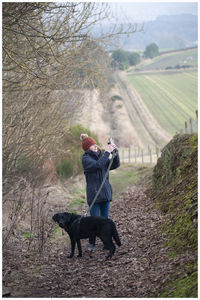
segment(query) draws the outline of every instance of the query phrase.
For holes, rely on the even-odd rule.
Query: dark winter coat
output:
[[[87,189],[87,201],[88,205],[90,205],[94,199],[95,196],[102,182],[110,162],[110,161],[109,157],[110,153],[106,151],[104,152],[96,152],[89,150],[88,150],[83,154],[82,159],[82,163],[86,179]],[[94,203],[98,203],[108,201],[112,201],[112,188],[109,182],[109,176],[107,176],[106,180],[99,195]],[[118,153],[114,158],[113,162],[110,169],[111,170],[118,168],[120,165],[120,161]]]

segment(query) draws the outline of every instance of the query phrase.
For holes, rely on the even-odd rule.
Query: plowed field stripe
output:
[[[180,101],[166,89],[162,86],[156,81],[154,80],[150,77],[146,75],[144,77],[148,80],[152,82],[157,86],[158,86],[160,90],[164,91],[165,94],[178,106],[184,111],[188,114],[190,115],[191,112],[190,111],[183,103],[180,103]]]

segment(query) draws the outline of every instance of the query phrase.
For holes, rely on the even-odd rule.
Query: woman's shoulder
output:
[[[96,152],[89,150],[85,151],[85,152],[82,157],[83,159],[86,158],[92,158],[97,159],[104,154],[105,150],[103,150]]]
[[[83,158],[96,156],[96,153],[90,150],[89,150],[85,151],[85,152],[82,157],[83,157]]]
[[[83,157],[86,156],[93,154],[92,153],[92,151],[90,150],[88,150],[83,153]]]

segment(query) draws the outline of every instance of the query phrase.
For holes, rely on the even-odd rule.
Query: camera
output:
[[[114,144],[114,142],[112,138],[110,137],[108,140],[108,144]]]
[[[110,137],[108,140],[108,144],[114,144],[114,140]],[[118,149],[116,147],[111,153],[115,155],[118,153]]]

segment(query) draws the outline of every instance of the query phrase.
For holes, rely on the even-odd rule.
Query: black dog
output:
[[[64,212],[65,213],[58,213],[53,216],[53,220],[58,223],[60,227],[64,229],[69,235],[71,242],[71,254],[67,257],[71,258],[74,256],[74,252],[76,243],[77,243],[79,253],[78,257],[82,257],[82,251],[81,244],[80,240],[88,238],[92,241],[95,241],[96,236],[100,238],[103,243],[105,248],[109,250],[109,255],[105,258],[111,258],[114,253],[116,248],[112,241],[112,237],[113,237],[117,245],[121,246],[120,238],[116,229],[115,223],[110,219],[102,217],[94,217],[90,216],[88,217],[84,217],[72,213],[68,213]]]

